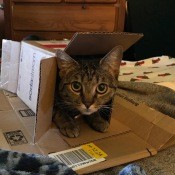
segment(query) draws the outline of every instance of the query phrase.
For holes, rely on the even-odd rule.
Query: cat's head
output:
[[[105,104],[111,100],[114,96],[117,85],[118,77],[119,73],[119,69],[123,53],[123,50],[121,46],[117,46],[110,52],[97,63],[99,64],[92,64],[92,62],[80,64],[63,51],[59,50],[57,52],[57,62],[59,70],[59,75],[61,79],[59,86],[59,93],[66,106],[71,109],[76,109],[85,115],[89,115],[99,110],[100,108],[105,107]]]

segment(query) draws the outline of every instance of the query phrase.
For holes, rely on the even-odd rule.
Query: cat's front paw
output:
[[[66,136],[72,138],[78,137],[80,132],[80,130],[79,126],[71,122],[69,122],[71,123],[67,122],[65,123],[60,127],[59,128],[61,133]]]
[[[96,121],[92,123],[92,127],[96,130],[100,132],[107,132],[109,127],[109,122],[105,120],[101,121],[96,122]]]
[[[109,127],[109,122],[101,117],[99,114],[97,114],[87,117],[86,118],[90,126],[95,130],[101,132],[107,132],[107,131]]]

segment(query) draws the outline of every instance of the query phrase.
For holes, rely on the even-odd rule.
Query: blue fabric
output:
[[[47,157],[49,156],[45,156],[34,154],[30,154],[17,152],[4,150],[0,149],[0,175],[76,175],[78,174],[64,164],[54,159]]]
[[[130,164],[124,168],[120,171],[118,175],[146,175],[146,173],[143,168],[142,168],[139,166],[135,164]]]

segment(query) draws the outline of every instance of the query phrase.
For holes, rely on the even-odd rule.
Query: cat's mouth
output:
[[[82,107],[78,110],[84,115],[90,115],[95,112],[97,111],[97,109],[93,107],[93,105],[88,108],[83,105],[84,106],[80,106]]]
[[[90,115],[96,111],[93,111],[89,109],[86,110],[84,110],[82,114],[86,115]]]

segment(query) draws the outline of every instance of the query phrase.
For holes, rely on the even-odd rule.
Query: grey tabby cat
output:
[[[70,137],[77,137],[80,132],[79,126],[77,124],[75,119],[77,115],[82,115],[90,126],[97,131],[102,132],[106,132],[109,126],[109,118],[106,117],[106,114],[110,115],[111,107],[111,102],[115,94],[118,81],[119,69],[123,53],[123,50],[121,46],[117,46],[103,58],[99,60],[89,59],[88,61],[82,60],[76,61],[63,51],[59,50],[57,52],[57,62],[59,70],[60,83],[57,87],[56,92],[56,99],[55,103],[53,120],[58,128],[63,135]]]

